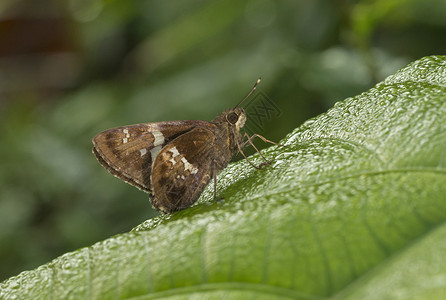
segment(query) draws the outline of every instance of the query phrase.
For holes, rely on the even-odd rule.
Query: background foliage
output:
[[[110,176],[95,160],[90,152],[92,135],[110,127],[141,122],[180,119],[211,119],[222,110],[232,106],[247,92],[258,76],[264,77],[260,88],[282,111],[280,118],[271,118],[263,126],[262,134],[273,140],[278,140],[305,120],[326,110],[337,101],[364,91],[411,61],[422,56],[445,53],[446,2],[433,0],[379,1],[272,1],[262,0],[240,1],[176,1],[174,5],[166,1],[99,1],[17,1],[7,0],[0,2],[0,281],[25,269],[34,268],[61,254],[126,231],[143,221],[156,215],[151,209],[146,195]]]

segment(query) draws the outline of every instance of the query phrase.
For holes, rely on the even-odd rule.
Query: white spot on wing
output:
[[[147,149],[144,148],[139,150],[141,155],[142,156],[143,156],[147,153]]]
[[[176,147],[175,146],[173,147],[169,150],[172,154],[172,158],[168,161],[172,162],[172,165],[175,165],[176,163],[175,159],[174,158],[180,155],[180,154]]]
[[[196,174],[198,171],[198,169],[188,162],[186,158],[183,155],[181,158],[181,162],[183,163],[184,167],[185,170],[189,170],[191,174]],[[176,162],[174,158],[181,155],[177,148],[175,146],[168,150],[172,153],[172,157],[170,160],[174,166],[176,163]]]
[[[190,170],[191,174],[196,174],[198,171],[198,169],[188,162],[185,157],[182,157],[181,160],[183,162],[185,170]]]
[[[161,144],[160,146],[157,146],[153,148],[150,150],[152,161],[153,163],[155,160],[155,159],[161,150],[162,148]]]
[[[159,146],[164,144],[165,140],[164,135],[159,130],[159,126],[155,125],[152,125],[151,132],[153,134],[154,138],[154,143],[153,141],[154,146]]]
[[[129,139],[130,135],[128,131],[128,129],[123,129],[123,133],[127,135],[125,136],[127,137],[123,138],[123,142],[124,144],[128,142],[128,137]]]
[[[175,157],[180,155],[180,154],[176,147],[175,146],[173,147],[168,151],[172,152],[174,158]]]

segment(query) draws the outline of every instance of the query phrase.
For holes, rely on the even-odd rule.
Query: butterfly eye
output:
[[[236,124],[236,121],[237,123],[239,116],[234,112],[232,112],[226,115],[226,117],[227,121],[231,124]]]

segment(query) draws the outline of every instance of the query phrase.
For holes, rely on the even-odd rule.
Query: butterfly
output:
[[[247,117],[244,109],[239,107],[255,90],[261,79],[259,78],[250,91],[234,108],[223,112],[210,122],[198,120],[169,121],[152,123],[144,123],[108,129],[96,135],[93,139],[93,153],[101,165],[107,169],[110,173],[128,183],[150,194],[151,202],[154,208],[164,213],[170,213],[187,208],[195,202],[212,179],[214,183],[214,197],[216,197],[216,175],[226,167],[236,153],[240,152],[253,167],[260,169],[271,163],[259,152],[251,140],[258,137],[266,142],[277,144],[257,134],[250,136],[246,133],[242,134],[240,130],[244,127]],[[261,156],[265,162],[257,166],[250,161],[243,152],[243,148],[248,144],[252,145]]]

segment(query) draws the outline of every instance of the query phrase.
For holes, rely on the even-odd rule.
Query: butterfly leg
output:
[[[262,169],[265,165],[269,165],[272,163],[267,159],[265,158],[254,144],[252,141],[253,139],[257,137],[261,139],[265,142],[270,143],[276,145],[280,145],[276,143],[267,139],[260,135],[256,134],[249,136],[245,131],[245,135],[244,133],[243,138],[247,137],[247,140],[243,143],[242,148],[246,146],[248,144],[250,144],[262,158],[265,162],[259,165],[258,168],[258,169]],[[246,158],[246,156],[245,156],[242,151],[242,155]]]
[[[247,137],[247,141],[244,142],[242,146],[243,147],[245,147],[248,143],[252,145],[252,140],[257,137],[261,139],[263,141],[267,143],[268,143],[281,146],[281,145],[275,142],[269,140],[262,136],[258,134],[254,134],[251,136],[250,136],[245,132],[243,136],[243,138]]]
[[[244,153],[242,149],[242,147],[238,142],[237,145],[239,151],[242,155],[248,162],[251,166],[257,169],[262,169],[266,164],[267,163],[263,163],[258,166],[251,162]],[[258,149],[253,145],[253,146],[260,155],[267,161],[260,153]],[[268,162],[269,164],[269,161]]]
[[[218,202],[222,201],[224,198],[223,196],[218,198],[217,197],[217,173],[218,173],[214,165],[212,168],[212,173],[214,189],[214,200],[216,200]]]

